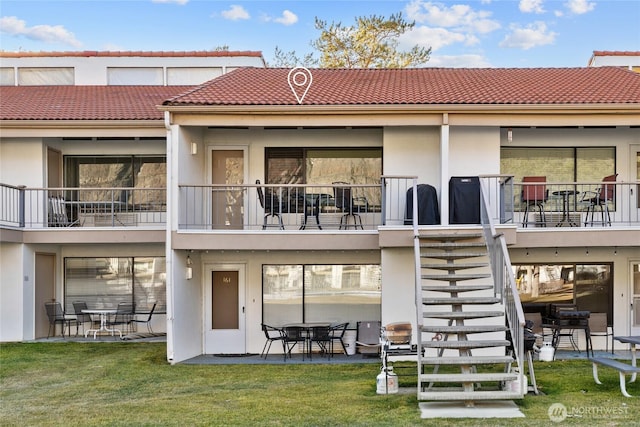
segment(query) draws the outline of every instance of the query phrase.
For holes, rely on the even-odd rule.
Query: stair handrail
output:
[[[418,204],[417,177],[413,177],[412,182],[412,224],[414,251],[414,270],[415,290],[416,322],[416,328],[418,335],[417,344],[418,342],[417,372],[421,374],[422,370],[421,355],[423,350],[421,345],[422,339],[423,321],[424,323],[422,297],[422,274],[421,263],[420,238],[418,228]]]
[[[524,375],[522,367],[524,366],[524,332],[525,318],[518,292],[504,235],[497,232],[492,218],[487,193],[486,183],[481,181],[480,190],[481,208],[481,222],[491,265],[494,284],[494,295],[501,295],[513,347],[514,354],[519,371],[519,378],[520,384],[524,384]],[[520,388],[524,396],[527,391]]]

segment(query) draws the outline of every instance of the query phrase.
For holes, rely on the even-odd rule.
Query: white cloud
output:
[[[551,44],[554,42],[557,33],[548,30],[546,24],[543,22],[538,21],[531,24],[524,28],[518,26],[514,24],[510,27],[511,33],[506,36],[499,44],[500,47],[513,48],[517,48],[527,50],[539,46]]]
[[[596,3],[594,2],[590,2],[587,0],[569,0],[564,4],[567,9],[569,9],[571,13],[579,15],[587,13],[595,9]]]
[[[82,46],[82,43],[76,39],[74,34],[60,25],[53,26],[49,25],[38,25],[30,27],[26,26],[26,21],[21,20],[14,16],[10,16],[0,18],[0,33],[4,33],[15,36],[22,36],[32,40],[41,41],[49,43],[60,43],[72,46],[77,48]]]
[[[448,55],[442,56],[432,55],[429,60],[424,66],[428,67],[464,68],[489,68],[493,66],[483,56],[474,54],[467,54],[463,55]]]
[[[238,5],[231,5],[230,9],[221,12],[222,16],[226,19],[235,21],[238,20],[245,20],[250,19],[250,15],[242,6]]]
[[[414,0],[405,7],[409,20],[414,20],[419,24],[425,24],[436,27],[444,27],[453,29],[459,32],[470,32],[484,34],[491,32],[500,28],[499,22],[491,18],[493,12],[487,11],[476,11],[467,5],[454,5],[448,8],[445,4],[420,0]]]
[[[298,20],[298,17],[292,12],[288,10],[284,10],[281,17],[275,18],[274,21],[278,23],[282,24],[286,26],[295,24]]]
[[[545,12],[543,5],[543,0],[520,0],[519,7],[520,11],[524,13],[534,13],[541,14]]]
[[[184,5],[188,3],[190,1],[188,0],[150,0],[153,2],[151,3],[168,4],[173,4]]]
[[[443,28],[433,28],[425,26],[415,28],[399,37],[399,45],[409,48],[416,45],[427,47],[431,47],[433,52],[445,47],[457,43],[461,43],[469,45],[477,44],[478,40],[475,36],[449,31]]]

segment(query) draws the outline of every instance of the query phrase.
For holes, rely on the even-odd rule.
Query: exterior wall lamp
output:
[[[187,265],[186,270],[186,278],[187,280],[191,280],[193,276],[192,260],[191,260],[190,256],[187,256],[186,265]]]

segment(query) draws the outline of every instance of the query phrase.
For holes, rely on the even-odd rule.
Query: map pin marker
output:
[[[309,89],[312,83],[313,78],[311,72],[307,68],[303,67],[297,67],[290,70],[288,74],[288,81],[289,85],[299,104],[301,104]]]

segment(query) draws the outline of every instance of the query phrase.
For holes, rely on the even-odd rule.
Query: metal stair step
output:
[[[491,347],[505,347],[510,345],[510,341],[506,340],[470,340],[466,341],[428,341],[422,342],[422,346],[426,348],[462,349],[482,348]]]
[[[501,302],[501,298],[491,297],[452,297],[448,298],[423,298],[422,303],[429,305],[447,305],[470,304],[493,304]]]
[[[508,330],[508,327],[503,325],[453,325],[451,326],[443,325],[441,326],[422,326],[421,330],[422,332],[441,333],[445,334],[466,333],[475,333],[496,332],[500,332]]]
[[[421,268],[425,268],[437,270],[444,270],[453,271],[466,269],[481,268],[488,268],[491,266],[487,263],[452,263],[434,264],[424,263],[426,264],[421,264]]]
[[[480,257],[488,255],[486,252],[426,252],[419,255],[423,258],[450,259],[458,259]]]
[[[499,317],[504,315],[504,312],[500,311],[471,311],[469,312],[423,312],[423,317],[426,318],[453,319],[469,319],[491,317]]]
[[[419,377],[422,382],[440,382],[459,383],[499,381],[508,381],[518,379],[518,374],[514,373],[496,372],[498,373],[465,373],[427,374],[420,374]]]
[[[478,279],[486,278],[490,278],[492,274],[484,274],[481,273],[477,274],[426,274],[421,276],[422,279],[433,280],[450,281],[448,282],[455,281],[460,281]]]
[[[423,291],[448,292],[448,293],[463,292],[494,289],[492,284],[478,284],[476,285],[451,286],[437,285],[423,285],[422,288]]]
[[[445,391],[432,390],[434,391],[424,391],[418,392],[418,400],[445,401],[469,401],[521,399],[523,394],[519,392],[509,391]]]
[[[419,239],[443,241],[461,240],[478,239],[483,237],[483,233],[452,233],[448,234],[423,234],[419,235]]]
[[[424,243],[420,242],[420,248],[445,249],[454,250],[452,249],[471,248],[482,248],[486,249],[486,244],[483,242],[432,242]]]
[[[475,365],[498,364],[514,363],[515,361],[512,356],[457,356],[435,357],[425,357],[421,358],[421,363],[424,365]]]

